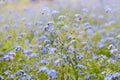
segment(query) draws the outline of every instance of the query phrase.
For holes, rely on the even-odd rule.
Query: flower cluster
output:
[[[0,3],[0,80],[58,80],[103,80],[101,79],[108,80],[119,80],[120,76],[119,69],[120,71],[120,25],[119,23],[120,19],[119,17],[120,13],[120,9],[116,2],[120,3],[119,0],[109,0],[111,1],[103,0],[97,0],[94,2],[87,0],[53,0],[53,2],[49,2],[45,4],[47,1],[40,1],[41,6],[36,5],[40,3],[33,3],[30,5],[25,1],[26,7],[19,7],[20,3],[16,8],[14,4],[11,5],[12,0],[10,0],[7,5],[3,4]],[[17,1],[24,4],[24,0],[19,0]],[[34,0],[39,1],[40,0]],[[94,3],[97,2],[97,4]]]

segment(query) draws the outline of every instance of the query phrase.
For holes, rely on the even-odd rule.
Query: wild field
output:
[[[10,0],[11,2],[4,0],[0,0],[0,80],[120,80],[120,5],[120,1],[118,0],[62,0],[44,1],[40,0],[39,2],[30,2],[26,0],[26,2],[17,2]]]

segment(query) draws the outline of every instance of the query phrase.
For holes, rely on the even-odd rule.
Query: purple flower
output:
[[[42,41],[47,40],[49,39],[45,36],[40,36],[40,37],[35,40],[38,41]]]
[[[44,59],[39,62],[41,63],[48,64],[49,62],[49,60],[45,59]]]
[[[115,59],[111,58],[106,61],[109,63],[115,64],[114,63],[117,61]]]
[[[31,27],[32,25],[32,23],[28,22],[30,23],[25,23],[25,27],[28,28],[26,27]]]
[[[107,37],[106,40],[106,42],[111,43],[116,43],[116,39],[112,37]]]
[[[60,21],[64,19],[65,17],[67,17],[62,15],[58,17],[58,21],[59,19]]]
[[[117,59],[120,59],[120,54],[118,54],[117,57]]]
[[[8,55],[4,55],[3,60],[11,61],[15,58],[12,56]]]
[[[66,35],[68,41],[69,41],[74,37],[72,35]]]
[[[31,55],[32,54],[32,50],[24,50],[23,53],[27,55]]]
[[[76,67],[77,68],[87,69],[87,67],[83,65],[79,64],[77,64]]]
[[[60,59],[58,59],[53,62],[55,66],[56,65],[59,64],[62,60],[63,59],[58,58]]]
[[[51,69],[47,71],[47,74],[53,79],[57,78],[57,74],[59,74],[53,69]]]
[[[44,26],[44,30],[46,31],[50,31],[49,32],[54,30],[54,28],[51,23],[48,23],[48,25]]]
[[[20,80],[27,80],[27,79],[26,75],[22,75],[17,79]]]
[[[101,42],[100,42],[97,47],[100,48],[101,48],[105,47],[105,43]]]
[[[26,55],[27,57],[32,58],[37,58],[39,56],[35,53],[33,53],[29,55]]]
[[[47,72],[48,70],[49,69],[45,66],[41,66],[39,69],[39,72],[43,72],[43,71]]]
[[[97,59],[99,57],[94,53],[92,53],[92,55],[93,59]]]
[[[115,46],[112,44],[111,43],[108,47],[109,50],[115,49]]]
[[[62,55],[63,60],[64,59],[67,59],[69,57],[66,55]]]
[[[120,39],[120,34],[116,36],[118,37],[116,38]]]
[[[106,8],[105,9],[106,14],[107,13],[111,13],[112,9],[108,7]]]
[[[88,9],[87,8],[83,8],[82,10],[84,13],[88,13]]]
[[[16,73],[16,75],[22,75],[26,74],[24,70],[18,70]]]
[[[39,45],[40,51],[41,52],[47,52],[47,48],[41,45]]]
[[[50,26],[52,26],[54,23],[54,21],[49,21],[48,24]]]
[[[119,80],[120,72],[118,72],[114,74],[113,73],[109,73],[104,79],[105,80]]]
[[[59,11],[53,10],[52,12],[51,10],[51,14],[54,18],[56,15],[57,13],[58,15]]]
[[[8,29],[10,26],[7,24],[6,24],[1,27],[4,29]]]
[[[7,76],[9,77],[7,78],[12,79],[16,77],[16,74],[12,74]]]
[[[45,40],[44,42],[48,44],[52,43],[51,42],[51,40]]]
[[[57,49],[55,48],[49,48],[48,51],[49,54],[54,54],[55,53]]]
[[[81,49],[83,50],[87,50],[93,48],[90,46],[85,46]]]
[[[82,18],[80,14],[75,14],[76,20],[76,21],[80,21]]]
[[[12,71],[8,70],[3,73],[6,75],[10,75],[12,73],[10,72]]]
[[[6,37],[6,41],[7,40],[12,38],[12,35],[7,35]]]
[[[37,21],[33,24],[37,26],[42,26],[43,24],[43,22],[41,21]]]
[[[110,53],[113,57],[114,56],[118,54],[118,49],[112,49],[111,51],[110,49]]]
[[[28,45],[30,41],[31,40],[27,39],[23,42],[27,45]]]
[[[89,29],[93,28],[92,27],[89,22],[85,22],[83,25],[83,26],[85,29],[85,30]]]
[[[15,57],[16,55],[16,53],[11,51],[11,52],[6,53],[10,56],[11,56]]]
[[[50,12],[50,9],[48,7],[44,7],[41,11],[42,15],[43,14]]]
[[[33,78],[33,75],[27,75],[27,79],[30,80],[34,79]]]
[[[83,54],[78,54],[77,57],[78,60],[82,59],[84,56]]]
[[[69,53],[73,54],[75,50],[76,49],[72,46],[69,46],[68,53]]]
[[[15,50],[18,51],[22,51],[23,50],[21,46],[16,46]]]

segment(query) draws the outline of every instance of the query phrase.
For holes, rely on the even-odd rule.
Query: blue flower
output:
[[[105,80],[119,80],[120,72],[118,72],[114,74],[113,73],[109,73],[104,79]]]
[[[16,46],[15,50],[18,51],[22,51],[23,50],[21,46]]]
[[[33,78],[33,75],[27,75],[27,79],[30,80],[34,79]]]
[[[11,61],[15,58],[12,56],[8,55],[4,55],[3,60]]]
[[[41,63],[48,64],[49,62],[49,60],[45,59],[44,59],[39,62]]]
[[[120,39],[120,33],[118,36],[117,34],[117,39]]]
[[[48,38],[47,37],[43,35],[43,36],[38,37],[36,40],[37,41],[41,41],[48,40]]]
[[[19,77],[18,80],[27,80],[27,79],[26,75],[23,75]]]
[[[112,44],[111,43],[108,47],[109,50],[115,49],[115,46]]]
[[[8,70],[3,73],[6,75],[10,75],[12,73],[10,72],[12,71]]]
[[[53,79],[57,78],[57,74],[59,74],[53,69],[51,69],[47,71],[47,74]]]
[[[16,77],[16,74],[12,74],[7,76],[9,77],[7,78],[12,79]]]
[[[111,13],[112,9],[108,7],[106,7],[105,10],[106,13]]]
[[[54,23],[54,21],[48,21],[48,26],[52,26]]]
[[[92,53],[92,55],[93,59],[97,59],[99,57],[94,53]]]
[[[49,48],[48,51],[49,54],[54,54],[55,53],[57,49],[55,48]]]
[[[22,75],[26,74],[25,71],[26,70],[18,70],[16,73],[16,75]]]
[[[24,50],[23,53],[27,55],[31,55],[32,54],[32,50]]]
[[[39,69],[39,72],[43,72],[43,71],[47,72],[48,70],[49,69],[45,66],[41,66]]]
[[[10,57],[11,56],[15,57],[16,55],[16,53],[11,51],[7,53]]]
[[[77,63],[76,68],[87,69],[87,67],[83,65],[79,64],[78,65]]]
[[[29,58],[37,58],[39,56],[35,53],[33,53],[29,55],[25,55]]]
[[[76,21],[80,21],[82,18],[80,14],[75,14],[76,20]]]
[[[67,17],[62,15],[58,17],[58,21],[59,19],[60,21],[64,19],[65,17]]]
[[[77,57],[78,60],[82,59],[84,56],[83,54],[78,54]]]
[[[43,22],[41,21],[37,21],[33,24],[37,26],[42,26],[43,24]]]

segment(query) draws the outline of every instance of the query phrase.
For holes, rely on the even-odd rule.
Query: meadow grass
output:
[[[84,8],[79,10],[65,9],[57,9],[55,10],[51,8],[46,7],[39,9],[38,8],[34,9],[26,8],[27,7],[16,10],[12,9],[15,6],[9,5],[6,7],[6,4],[0,6],[1,11],[0,12],[0,80],[119,80],[120,78],[120,56],[119,52],[120,48],[119,43],[120,45],[120,39],[119,16],[119,12],[114,12],[114,10],[106,9],[108,10],[96,10],[96,13],[90,9]]]

